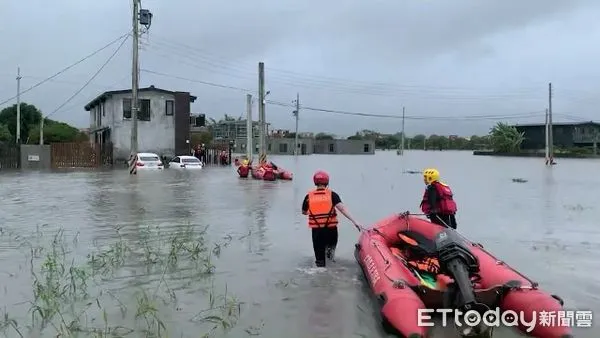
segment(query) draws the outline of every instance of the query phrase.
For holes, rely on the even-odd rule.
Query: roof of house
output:
[[[100,102],[104,101],[113,95],[120,94],[124,94],[131,93],[131,89],[124,89],[126,90],[121,90],[107,91],[101,94],[85,105],[85,110],[88,111]],[[174,94],[178,91],[172,91],[158,88],[153,85],[138,89],[138,92],[158,92],[168,94]],[[194,102],[197,98],[196,96],[190,95],[191,102]]]
[[[553,122],[553,126],[574,126],[587,125],[591,124],[593,125],[600,126],[599,122],[590,121],[587,121],[583,122]],[[545,123],[535,123],[531,124],[516,124],[512,126],[516,127],[545,127]]]

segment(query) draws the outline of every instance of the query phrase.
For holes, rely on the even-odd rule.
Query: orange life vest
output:
[[[316,189],[308,192],[308,224],[310,228],[331,227],[336,227],[338,223],[337,214],[332,199],[332,193],[330,189]]]
[[[453,199],[453,195],[452,191],[449,186],[437,181],[432,183],[437,192],[439,197],[438,206],[433,206],[429,205],[427,190],[426,188],[425,190],[421,204],[421,209],[423,213],[428,215],[432,213],[432,210],[436,207],[439,214],[446,215],[455,214],[457,211],[457,205]]]

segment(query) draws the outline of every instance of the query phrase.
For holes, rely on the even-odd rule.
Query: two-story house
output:
[[[188,154],[188,142],[190,135],[190,105],[197,99],[188,92],[171,91],[150,86],[150,87],[138,89],[139,104],[138,119],[138,151],[143,152],[152,152],[163,155]],[[85,110],[90,112],[90,142],[99,144],[112,143],[113,147],[113,158],[117,160],[129,158],[131,146],[132,112],[132,90],[117,90],[104,92],[85,106]]]

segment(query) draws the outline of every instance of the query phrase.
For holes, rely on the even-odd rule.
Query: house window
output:
[[[334,144],[332,143],[330,143],[329,146],[329,152],[331,153],[335,152]]]
[[[124,119],[128,119],[132,118],[131,111],[132,113],[132,105],[131,107],[132,100],[128,98],[124,98],[122,101],[123,109],[123,117]]]
[[[366,153],[370,152],[370,147],[368,143],[365,143],[364,145],[363,152]]]
[[[268,151],[271,151],[271,145],[269,142],[268,147]]]
[[[282,153],[287,153],[288,151],[288,144],[286,143],[280,143],[279,146],[279,152]]]
[[[171,116],[174,115],[174,101],[172,100],[166,100],[165,103],[166,104],[165,109],[165,113],[167,116]]]
[[[142,99],[138,102],[140,102],[138,116],[138,120],[143,121],[150,121],[150,99]],[[122,102],[123,106],[123,118],[128,119],[132,118],[132,100],[129,98],[124,98]]]
[[[150,105],[150,100],[148,99],[142,99],[138,101],[140,101],[140,105],[138,115],[138,120],[141,121],[150,121],[151,112]]]

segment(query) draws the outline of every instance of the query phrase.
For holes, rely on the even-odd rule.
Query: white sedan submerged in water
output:
[[[158,155],[153,153],[138,153],[136,156],[136,170],[158,170],[163,169],[163,164]]]
[[[197,158],[193,156],[177,156],[170,160],[169,164],[169,168],[178,169],[188,169],[195,170],[203,168],[203,163]]]

